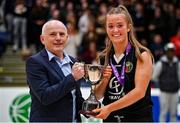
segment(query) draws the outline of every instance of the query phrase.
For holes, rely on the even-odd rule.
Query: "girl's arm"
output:
[[[106,119],[111,112],[124,108],[133,104],[145,96],[146,91],[150,81],[152,74],[153,66],[152,59],[149,53],[148,52],[144,52],[140,55],[142,55],[142,60],[141,62],[139,58],[137,61],[137,63],[135,75],[135,88],[132,90],[130,92],[120,99],[114,102],[99,109],[92,110],[95,112],[99,112],[99,114],[95,117],[98,118]]]
[[[104,97],[104,93],[107,86],[110,78],[112,74],[112,70],[110,66],[108,66],[104,69],[103,74],[102,81],[99,81],[101,82],[97,85],[96,86],[94,90],[96,96],[98,100],[99,100]]]

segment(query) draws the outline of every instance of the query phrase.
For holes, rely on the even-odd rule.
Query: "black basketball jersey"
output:
[[[135,55],[135,49],[132,45],[132,47],[127,57],[126,55],[125,77],[125,82],[123,87],[121,84],[120,85],[116,77],[113,72],[108,85],[107,86],[104,97],[103,102],[104,106],[105,105],[109,104],[121,98],[133,89],[135,88],[135,85],[134,80],[136,67],[137,59]],[[122,121],[142,121],[137,119],[140,118],[150,117],[150,120],[147,119],[148,122],[152,120],[152,104],[150,92],[150,83],[147,89],[147,91],[144,98],[143,98],[137,102],[125,108],[121,109],[117,111],[112,112],[109,116],[105,121],[112,122],[116,122],[120,120],[122,117]],[[120,75],[121,71],[125,57],[125,54],[118,64],[114,58],[114,53],[112,52],[110,56],[111,61],[112,59],[112,64],[115,65]],[[140,51],[143,52],[144,50]],[[146,120],[142,120],[145,121],[147,121]],[[103,61],[105,60],[100,60]]]

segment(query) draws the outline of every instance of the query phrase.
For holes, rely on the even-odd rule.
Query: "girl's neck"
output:
[[[120,42],[113,44],[115,55],[117,58],[122,54],[123,54],[126,49],[127,45],[128,45],[128,41],[124,42],[118,43]]]

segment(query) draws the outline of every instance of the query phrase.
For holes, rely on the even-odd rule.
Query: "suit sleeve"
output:
[[[27,60],[26,65],[27,81],[29,85],[32,94],[33,93],[43,105],[48,105],[55,102],[60,99],[62,98],[68,93],[75,88],[76,88],[76,83],[72,74],[70,74],[67,76],[63,78],[63,80],[54,83],[57,83],[52,85],[51,85],[49,81],[48,76],[47,69],[38,61],[32,58],[31,58]]]
[[[77,83],[76,89],[76,93],[78,97],[77,100],[77,104],[80,105],[80,109],[82,106],[82,102],[83,104],[84,98],[83,99],[82,95],[80,88],[80,82],[81,83],[83,82],[87,80],[83,79],[80,79],[78,83],[79,83],[78,85]]]

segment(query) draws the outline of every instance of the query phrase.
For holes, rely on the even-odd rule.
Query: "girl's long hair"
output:
[[[133,23],[132,18],[125,6],[121,5],[117,6],[119,7],[113,8],[107,13],[106,20],[108,15],[117,14],[124,14],[129,25],[130,24],[131,24],[131,28],[129,32],[128,33],[128,39],[132,46],[133,45],[135,48],[135,53],[137,58],[140,58],[141,62],[142,60],[140,49],[145,49],[143,50],[147,51],[151,56],[153,60],[153,56],[149,49],[145,47],[137,41],[136,36],[135,38]],[[110,53],[112,49],[112,43],[108,38],[107,44],[106,42],[106,47],[100,54],[98,58],[105,57],[105,61],[104,64],[105,66],[109,64],[109,59]]]

